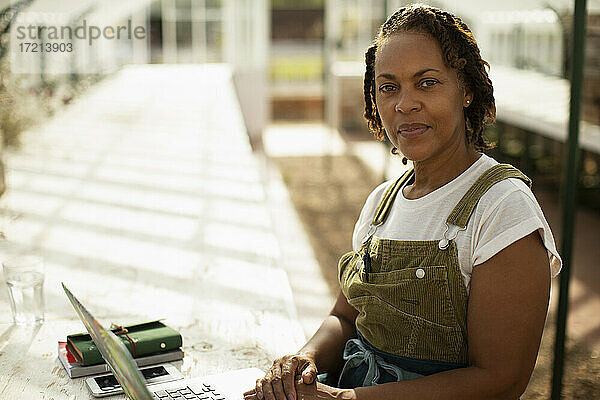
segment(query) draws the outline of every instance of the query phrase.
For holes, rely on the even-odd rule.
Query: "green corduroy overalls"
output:
[[[454,239],[459,231],[465,230],[471,215],[479,200],[491,186],[507,178],[519,178],[531,186],[531,181],[520,171],[508,164],[499,164],[490,168],[479,177],[454,208],[446,220],[447,229],[441,240],[415,241],[403,241],[379,238],[374,235],[378,227],[385,222],[398,192],[414,174],[412,168],[387,188],[374,214],[369,230],[361,248],[343,255],[338,264],[338,275],[342,290],[348,301],[359,312],[356,322],[357,331],[374,347],[384,352],[413,359],[428,360],[460,364],[468,364],[467,323],[467,304],[468,296],[459,265],[457,247]]]

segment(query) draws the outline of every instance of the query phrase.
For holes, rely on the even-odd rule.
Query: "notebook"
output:
[[[256,380],[264,375],[264,372],[256,368],[236,370],[220,374],[176,381],[147,385],[145,379],[139,370],[129,351],[113,332],[104,328],[75,297],[63,283],[63,289],[81,320],[128,398],[134,400],[169,400],[173,399],[182,400],[242,400],[244,392],[254,387]]]

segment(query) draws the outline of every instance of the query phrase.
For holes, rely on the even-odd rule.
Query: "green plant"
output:
[[[8,63],[5,59],[0,62],[0,132],[2,135],[3,143],[7,145],[18,145],[18,138],[20,133],[35,123],[36,120],[40,113],[38,99],[26,90],[21,87],[18,79],[8,71]]]

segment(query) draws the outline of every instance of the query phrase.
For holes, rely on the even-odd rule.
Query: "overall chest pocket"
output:
[[[444,266],[422,266],[417,267],[397,269],[386,272],[374,272],[368,274],[368,283],[363,283],[363,295],[376,296],[393,308],[398,312],[422,319],[424,323],[430,323],[441,326],[455,328],[459,326],[456,317],[451,298],[448,280],[448,268]]]
[[[375,272],[366,273],[362,262],[364,253],[357,251],[348,253],[341,258],[339,266],[339,276],[342,289],[349,302],[359,313],[356,322],[357,328],[369,342],[379,349],[390,353],[413,358],[455,362],[465,362],[466,352],[466,339],[462,332],[452,300],[449,277],[452,272],[448,266],[427,262],[421,265],[413,259],[390,257],[385,264],[381,266],[381,253],[371,247],[374,262],[372,266]]]
[[[388,352],[413,358],[455,362],[462,362],[461,351],[464,340],[451,299],[448,281],[448,268],[444,266],[421,266],[368,274],[368,282],[356,281],[349,289],[349,301],[359,312],[357,319],[357,327],[364,336],[377,347]]]
[[[459,328],[440,325],[422,318],[401,311],[380,297],[367,295],[350,300],[350,304],[360,311],[356,321],[358,330],[375,347],[386,352],[397,355],[416,359],[433,360],[455,363],[465,363],[463,339]]]

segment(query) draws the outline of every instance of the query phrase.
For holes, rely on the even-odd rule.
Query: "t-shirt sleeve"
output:
[[[496,254],[513,243],[535,231],[539,233],[548,254],[552,278],[560,272],[562,262],[556,249],[553,235],[540,207],[532,193],[527,189],[528,193],[520,188],[516,188],[501,198],[487,211],[483,213],[479,227],[475,232],[473,242],[472,265],[475,266],[488,260]]]

